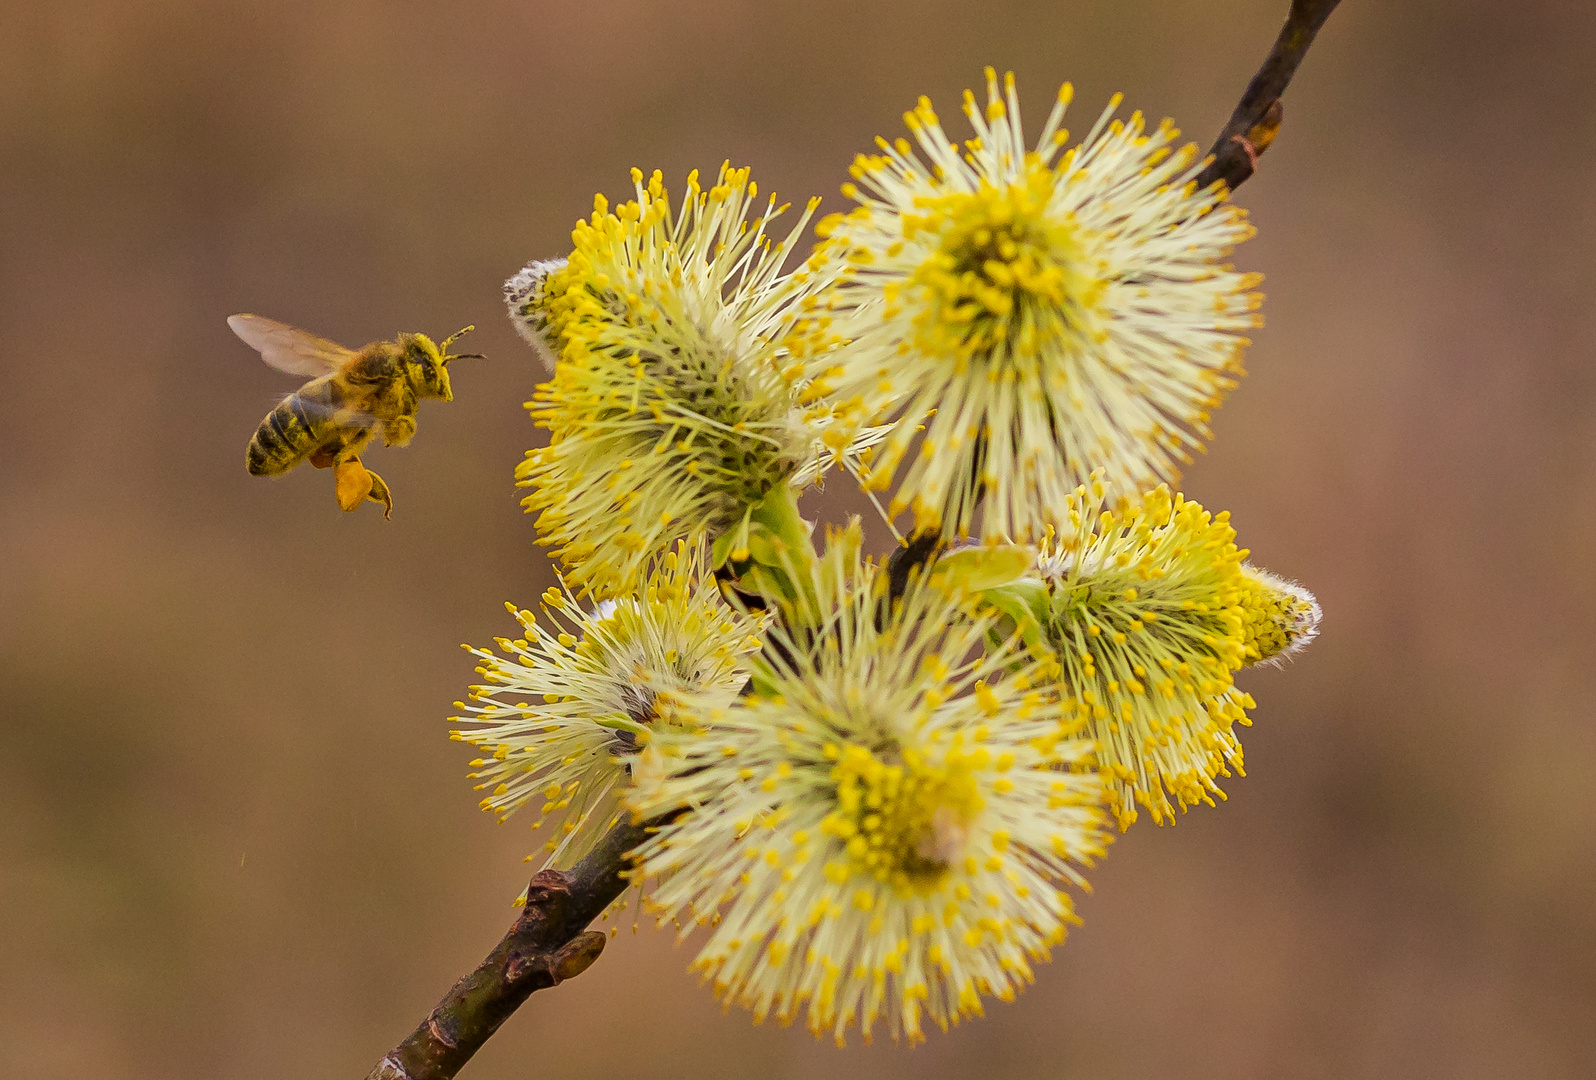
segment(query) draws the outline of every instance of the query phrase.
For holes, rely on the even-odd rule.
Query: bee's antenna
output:
[[[464,335],[475,330],[474,324],[467,326],[446,338],[442,343],[439,349],[444,365],[454,359],[487,359],[483,354],[461,354],[449,355],[448,350],[450,345]]]
[[[474,324],[467,326],[446,338],[441,344],[440,349],[440,353],[447,353],[448,347],[454,342],[466,334],[475,330]]]

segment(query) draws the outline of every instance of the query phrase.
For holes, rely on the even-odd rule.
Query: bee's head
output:
[[[450,354],[448,350],[450,345],[464,334],[473,330],[475,326],[468,326],[444,340],[439,346],[427,336],[419,333],[400,336],[405,348],[405,359],[409,377],[418,397],[436,397],[446,401],[452,400],[452,390],[446,365],[452,360],[463,358],[485,358],[478,354]]]

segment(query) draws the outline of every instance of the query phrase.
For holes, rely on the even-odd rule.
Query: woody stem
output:
[[[568,871],[542,870],[531,879],[524,908],[504,937],[477,968],[459,980],[413,1032],[376,1065],[366,1080],[450,1080],[530,994],[578,975],[595,961],[604,948],[606,935],[585,928],[625,890],[629,882],[625,872],[627,854],[647,837],[648,827],[623,819],[581,860]]]
[[[1280,125],[1283,114],[1281,98],[1321,27],[1336,7],[1340,0],[1292,0],[1288,17],[1266,59],[1247,86],[1232,115],[1209,152],[1213,160],[1197,177],[1199,191],[1220,180],[1232,191],[1255,173],[1258,158],[1268,147]]]

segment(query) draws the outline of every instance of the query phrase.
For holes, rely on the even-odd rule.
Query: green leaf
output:
[[[1048,613],[1049,593],[1044,582],[1034,579],[1021,579],[1006,585],[981,591],[981,597],[1006,616],[1018,630],[1027,645],[1040,649],[1047,647],[1042,630],[1042,621]]]
[[[783,556],[787,551],[787,546],[781,537],[775,535],[761,523],[757,522],[752,523],[748,533],[747,545],[752,559],[757,563],[780,569],[793,560],[791,555]]]
[[[1006,544],[967,548],[944,555],[933,565],[933,576],[944,575],[948,583],[974,593],[1007,585],[1022,577],[1031,567],[1034,560],[1034,551],[1022,545]]]
[[[726,563],[736,539],[736,531],[731,531],[722,534],[713,543],[711,553],[711,569],[718,569]]]

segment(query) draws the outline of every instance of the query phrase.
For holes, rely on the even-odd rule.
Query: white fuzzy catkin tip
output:
[[[548,371],[553,372],[557,359],[557,352],[547,337],[548,319],[542,304],[544,285],[550,275],[566,267],[568,260],[533,260],[505,282],[504,293],[511,320],[520,336],[532,346]]]

